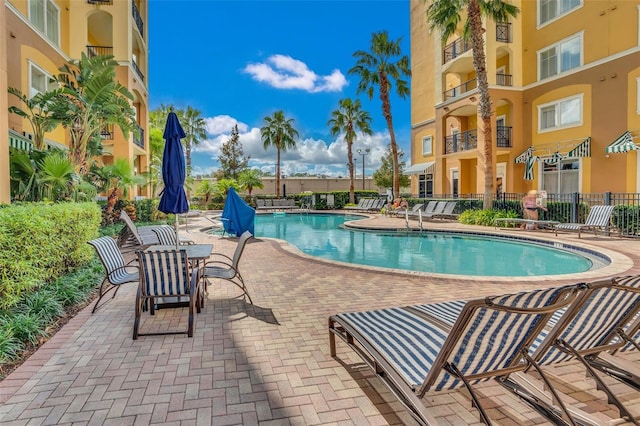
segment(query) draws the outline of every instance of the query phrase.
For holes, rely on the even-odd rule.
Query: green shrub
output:
[[[18,341],[34,345],[38,343],[41,337],[46,336],[45,328],[47,323],[42,321],[41,317],[36,314],[28,313],[19,313],[4,320],[3,327],[11,331],[13,335]]]
[[[0,363],[4,363],[12,361],[18,358],[23,346],[19,339],[14,336],[12,331],[9,326],[4,324],[4,322],[0,322]]]
[[[460,223],[473,225],[494,226],[495,218],[517,218],[521,216],[518,213],[512,210],[508,211],[497,210],[493,209],[489,210],[484,210],[478,209],[476,210],[466,210],[459,215],[458,220]]]
[[[54,293],[46,289],[40,289],[42,290],[30,294],[24,299],[24,304],[18,308],[26,314],[37,316],[43,324],[48,324],[54,321],[58,318],[64,315],[64,309],[61,303],[55,297]]]

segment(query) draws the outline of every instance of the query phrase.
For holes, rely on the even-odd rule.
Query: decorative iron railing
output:
[[[139,10],[135,2],[132,2],[132,15],[140,34],[144,39],[144,26],[141,15],[140,16]]]
[[[444,136],[445,154],[448,154],[465,151],[477,148],[477,129],[474,129],[452,135]]]
[[[496,84],[500,86],[512,86],[512,82],[513,76],[510,74],[502,74],[498,73],[497,75],[496,73]]]
[[[113,47],[111,46],[103,46],[91,45],[87,45],[87,56],[90,58],[97,56],[108,55],[113,55]]]
[[[142,73],[137,64],[135,61],[131,61],[132,65],[135,71],[138,75],[140,78],[143,83],[145,79],[145,77],[143,73]]]
[[[444,64],[454,59],[470,49],[472,45],[467,41],[461,38],[460,38],[455,41],[445,46],[443,53],[443,64]]]
[[[133,133],[133,141],[135,145],[140,147],[140,148],[144,149],[144,129],[138,125],[137,128],[139,133]]]
[[[496,25],[496,41],[500,42],[511,43],[511,23],[505,23],[497,22]]]
[[[512,126],[496,126],[496,146],[502,148],[512,148],[512,136],[511,138],[512,130]]]
[[[87,0],[87,4],[107,5],[111,5],[113,4],[113,0]]]
[[[477,88],[477,79],[473,79],[463,83],[460,85],[448,90],[443,93],[445,101],[462,95],[467,92],[476,88]]]
[[[106,140],[113,140],[114,138],[114,125],[112,124],[108,124],[101,130],[100,135],[101,139]]]

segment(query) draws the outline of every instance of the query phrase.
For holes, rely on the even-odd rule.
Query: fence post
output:
[[[605,192],[605,197],[604,204],[607,205],[611,205],[611,192]]]
[[[578,217],[579,215],[579,202],[580,198],[578,192],[574,192],[572,195],[572,204],[571,209],[572,207],[571,216],[571,222],[575,223],[579,223]]]

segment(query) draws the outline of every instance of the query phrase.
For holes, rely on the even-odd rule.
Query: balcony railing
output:
[[[140,133],[133,133],[133,141],[135,145],[140,147],[140,148],[144,149],[144,129],[138,125],[137,127],[139,132]]]
[[[444,92],[444,99],[445,101],[462,95],[467,92],[476,88],[477,88],[477,79],[472,79],[460,85],[448,90]]]
[[[97,56],[106,55],[113,55],[113,47],[111,46],[103,46],[91,45],[87,45],[87,56],[90,58]]]
[[[500,86],[512,86],[512,82],[513,76],[510,74],[502,74],[498,73],[497,75],[496,73],[496,84]]]
[[[445,148],[445,154],[448,154],[465,151],[477,148],[477,129],[474,129],[460,133],[458,133],[453,135],[445,136],[444,140]]]
[[[107,5],[111,5],[113,4],[113,0],[87,0],[87,4]]]
[[[107,124],[101,131],[100,136],[102,140],[113,140],[114,138],[114,125],[112,124]]]
[[[511,23],[502,23],[498,22],[496,25],[496,41],[500,42],[511,43]]]
[[[455,41],[445,46],[443,53],[443,64],[448,62],[463,54],[463,53],[467,51],[471,48],[471,44],[467,41],[461,38],[460,38]]]
[[[512,130],[512,126],[496,126],[496,146],[502,148],[512,148],[512,136],[511,138]]]
[[[139,68],[136,62],[135,61],[131,61],[132,65],[135,71],[138,75],[140,78],[143,83],[145,78],[145,76],[144,75]]]
[[[132,5],[132,15],[135,22],[139,31],[141,36],[144,38],[144,25],[137,6],[135,2],[133,2]]]

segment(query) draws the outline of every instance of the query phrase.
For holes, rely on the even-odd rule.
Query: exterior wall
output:
[[[564,154],[589,136],[591,143],[591,157],[580,158],[579,187],[580,192],[635,192],[640,190],[640,165],[637,151],[606,155],[605,148],[627,130],[640,139],[640,66],[639,28],[640,2],[619,0],[599,1],[584,1],[578,8],[538,26],[537,2],[513,0],[521,13],[510,21],[511,42],[496,41],[496,24],[490,20],[485,21],[485,51],[490,94],[494,111],[492,122],[493,163],[503,163],[500,169],[505,178],[495,184],[505,192],[523,192],[541,186],[541,164],[536,162],[533,181],[523,180],[525,164],[515,162],[515,158],[532,146],[535,150],[552,149],[553,145],[564,146],[559,153]],[[453,168],[459,171],[459,189],[461,194],[484,191],[484,168],[482,132],[478,129],[476,148],[445,153],[445,137],[451,135],[452,125],[461,132],[477,129],[480,118],[476,108],[478,93],[476,88],[446,100],[442,92],[475,77],[469,50],[443,65],[441,51],[444,46],[437,31],[430,32],[426,23],[424,1],[411,0],[412,75],[412,164],[435,160],[434,192],[451,193],[450,175]],[[582,35],[581,66],[543,80],[538,77],[538,52],[577,34]],[[578,124],[541,132],[538,127],[539,106],[572,95],[582,95],[582,120]],[[510,146],[496,146],[496,117],[504,116],[506,126],[511,128]],[[426,158],[421,155],[422,136],[435,130],[433,156]],[[427,126],[420,125],[421,112],[432,106],[435,110],[435,119]],[[495,73],[501,66],[511,77],[511,86],[500,86]],[[425,46],[433,46],[431,67],[424,64]],[[417,194],[417,180],[414,176],[411,190]],[[447,44],[455,41],[460,35],[453,35]],[[433,90],[424,87],[431,85]]]
[[[9,188],[10,184],[9,163],[9,159],[8,155],[0,155],[0,203],[6,204],[10,202],[10,192]],[[8,122],[8,104],[6,95],[0,95],[0,135],[8,135],[9,131]],[[0,53],[0,93],[6,94],[8,89],[7,78],[7,54]],[[9,148],[9,137],[0,137],[0,152],[8,152]],[[0,28],[6,28],[6,9],[0,6]],[[0,31],[0,46],[7,46],[8,31]]]

